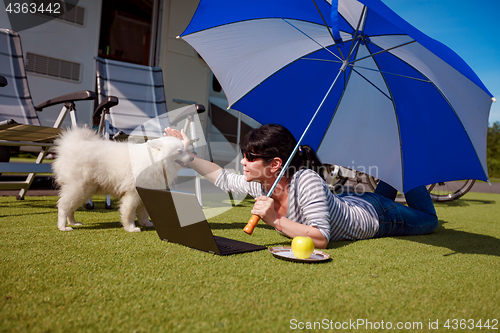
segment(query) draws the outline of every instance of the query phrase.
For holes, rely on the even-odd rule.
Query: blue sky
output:
[[[498,15],[500,11],[500,0],[481,0],[477,1],[463,0],[381,0],[389,7],[408,22],[429,36],[443,43],[452,49],[465,60],[476,73],[491,93],[498,101],[492,104],[489,120],[491,124],[496,121],[500,121],[500,44],[498,40],[500,32],[500,25]]]

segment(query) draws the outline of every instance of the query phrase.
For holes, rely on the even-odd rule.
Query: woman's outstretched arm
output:
[[[166,135],[178,138],[183,142],[185,150],[195,159],[191,162],[187,163],[189,167],[193,169],[208,180],[214,184],[222,170],[220,166],[212,162],[205,160],[190,152],[189,152],[188,148],[190,143],[189,139],[183,130],[179,131],[175,129],[169,127],[165,129]]]

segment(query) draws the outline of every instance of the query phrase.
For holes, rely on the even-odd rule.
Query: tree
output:
[[[492,126],[488,127],[487,140],[487,161],[489,177],[492,178],[500,178],[500,122],[495,122]]]

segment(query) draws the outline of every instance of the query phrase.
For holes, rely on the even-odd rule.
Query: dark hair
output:
[[[262,158],[267,161],[271,161],[275,157],[280,157],[284,165],[295,148],[297,143],[296,139],[290,131],[283,126],[275,124],[267,124],[255,129],[251,131],[241,139],[240,148],[244,152],[251,152],[266,156],[273,156],[270,158]],[[301,145],[295,155],[287,169],[286,175],[290,177],[299,169],[307,168],[316,171],[323,179],[322,164],[314,151],[309,145]]]

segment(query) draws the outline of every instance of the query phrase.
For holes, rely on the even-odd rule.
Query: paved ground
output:
[[[491,193],[500,193],[500,182],[492,182],[491,185],[487,183],[477,181],[471,190],[472,192]]]
[[[491,185],[487,183],[480,181],[476,181],[471,190],[469,191],[473,192],[490,193],[495,193],[500,194],[500,182],[492,182]],[[349,182],[345,184],[349,186]]]
[[[37,177],[28,191],[26,195],[29,196],[57,196],[58,194],[57,190],[56,190],[50,177]],[[494,182],[490,184],[483,182],[476,182],[470,192],[495,193],[500,194],[500,182]],[[205,182],[202,185],[202,191],[205,192],[217,191],[214,185],[204,180],[201,181]],[[20,192],[17,190],[0,190],[0,196],[16,196]],[[12,180],[11,177],[0,176],[0,182],[3,180]],[[183,190],[182,186],[180,186],[179,190]]]
[[[26,195],[29,196],[54,196],[58,195],[57,191],[54,186],[52,182],[52,178],[44,176],[45,177],[36,177]],[[20,190],[0,190],[0,196],[17,196]],[[8,176],[0,176],[0,185],[2,181],[17,181],[21,179],[18,177]]]

